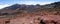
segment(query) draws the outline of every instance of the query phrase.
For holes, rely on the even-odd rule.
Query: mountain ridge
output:
[[[34,12],[45,11],[49,11],[47,10],[51,11],[55,11],[53,10],[60,11],[59,8],[60,10],[60,2],[56,2],[54,3],[53,3],[45,5],[38,5],[40,4],[34,5],[29,5],[21,4],[23,5],[17,4],[15,4],[11,6],[7,7],[5,7],[5,8],[0,10],[1,13],[12,13],[22,11],[23,12],[27,11],[28,12]]]

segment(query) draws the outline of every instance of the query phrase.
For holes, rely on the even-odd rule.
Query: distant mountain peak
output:
[[[17,6],[21,4],[15,4],[11,6]]]
[[[12,5],[8,7],[7,7],[3,9],[7,9],[16,10],[18,7],[19,9],[21,5],[19,4],[15,4],[13,5]]]
[[[32,12],[38,11],[42,9],[42,10],[46,8],[60,8],[60,2],[56,2],[54,3],[43,5],[38,5],[40,4],[35,5],[31,5],[19,4],[15,4],[11,6],[5,8],[0,11],[10,11],[8,10],[13,11],[17,11],[21,10],[25,11]]]

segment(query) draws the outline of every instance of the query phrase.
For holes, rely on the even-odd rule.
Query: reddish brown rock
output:
[[[56,13],[50,12],[39,12],[41,13],[37,12],[39,13],[29,13],[21,14],[17,14],[16,17],[13,17],[9,19],[5,18],[1,18],[0,20],[0,24],[60,24],[60,15],[53,15]],[[51,15],[51,13],[52,13],[52,14]]]

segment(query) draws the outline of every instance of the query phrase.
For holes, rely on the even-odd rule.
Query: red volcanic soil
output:
[[[28,13],[18,14],[14,15],[17,17],[13,17],[9,19],[5,18],[0,18],[0,24],[60,24],[60,13],[58,12],[37,12],[35,13]]]

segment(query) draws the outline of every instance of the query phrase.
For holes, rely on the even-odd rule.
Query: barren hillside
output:
[[[56,2],[54,3],[53,3],[45,5],[38,5],[40,4],[34,5],[29,5],[21,4],[23,5],[17,4],[15,4],[11,6],[7,7],[5,7],[5,8],[0,10],[0,24],[60,24],[60,2]]]

